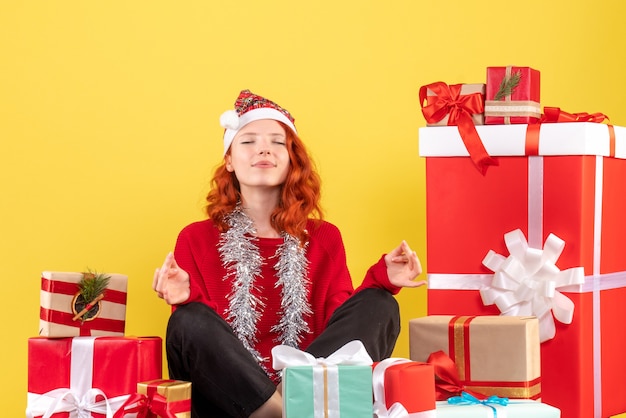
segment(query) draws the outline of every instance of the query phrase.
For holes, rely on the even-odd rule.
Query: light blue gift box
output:
[[[529,400],[520,400],[517,399],[509,401],[507,406],[498,405],[464,404],[453,405],[445,401],[436,401],[436,417],[439,418],[537,418],[561,418],[561,411],[557,408],[537,401]]]
[[[287,418],[340,418],[373,418],[372,366],[347,365],[315,365],[313,366],[298,366],[288,367],[283,370],[283,416]]]

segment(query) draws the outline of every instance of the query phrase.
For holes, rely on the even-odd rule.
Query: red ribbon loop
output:
[[[472,160],[483,176],[490,165],[498,165],[496,160],[487,153],[477,132],[472,118],[472,114],[484,112],[484,100],[480,93],[460,95],[462,84],[448,85],[442,82],[437,82],[421,87],[419,92],[420,104],[427,123],[433,124],[442,120],[445,116],[449,115],[447,125],[456,126]],[[431,103],[427,103],[427,93],[429,88],[435,95]]]
[[[129,414],[136,413],[137,418],[154,418],[158,417],[165,418],[176,418],[175,414],[169,408],[166,398],[158,393],[154,393],[149,396],[143,394],[135,393],[129,397],[119,410],[115,413],[113,418],[122,418]]]
[[[563,111],[557,107],[544,107],[544,111],[537,123],[529,124],[526,132],[525,155],[530,156],[535,155],[539,155],[539,148],[540,128],[542,123],[582,122],[586,122],[601,123],[605,120],[609,120],[608,116],[599,112],[591,114],[586,112],[574,113],[570,113]],[[610,149],[609,156],[615,157],[615,134],[613,125],[608,124],[609,133]]]
[[[436,400],[446,400],[451,397],[460,395],[463,391],[469,393],[479,399],[486,399],[485,395],[468,390],[461,380],[457,370],[456,365],[452,359],[442,351],[438,351],[430,354],[426,362],[434,366],[436,381],[435,379]]]
[[[591,114],[586,112],[574,113],[570,113],[563,111],[557,107],[544,107],[544,112],[539,121],[541,123],[575,122],[591,122],[600,123],[605,120],[609,120],[608,116],[602,113],[595,113]]]

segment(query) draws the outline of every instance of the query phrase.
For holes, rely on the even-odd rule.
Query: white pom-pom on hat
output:
[[[238,113],[234,110],[228,110],[223,113],[220,117],[220,124],[223,128],[227,129],[236,130],[239,128],[239,118]]]

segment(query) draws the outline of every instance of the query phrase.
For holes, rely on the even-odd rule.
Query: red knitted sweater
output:
[[[305,349],[323,330],[327,322],[335,310],[339,306],[355,292],[365,288],[383,288],[396,295],[400,289],[390,283],[383,257],[369,269],[360,287],[354,290],[346,262],[346,255],[340,232],[336,226],[327,222],[317,222],[309,221],[307,228],[311,237],[305,254],[308,260],[308,278],[310,282],[309,301],[313,314],[305,317],[311,332],[303,336],[300,349]],[[225,280],[227,270],[223,267],[218,251],[220,232],[209,219],[190,224],[181,231],[176,242],[175,257],[178,265],[190,274],[191,295],[186,303],[198,301],[205,303],[223,317],[229,303],[228,296],[232,289],[231,279]],[[276,288],[275,261],[269,258],[274,256],[279,245],[283,242],[283,238],[259,238],[257,242],[264,261],[262,268],[262,276],[255,280],[256,287],[265,304],[258,326],[256,349],[264,358],[271,358],[271,348],[277,344],[277,335],[270,329],[278,323],[281,307],[281,288]],[[271,360],[266,365],[271,371]]]

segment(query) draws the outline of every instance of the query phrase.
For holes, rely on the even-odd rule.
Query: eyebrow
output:
[[[245,132],[240,135],[240,137],[247,136],[254,136],[261,135],[257,132]],[[278,133],[270,133],[267,135],[271,136],[276,137],[286,137],[286,134]]]

